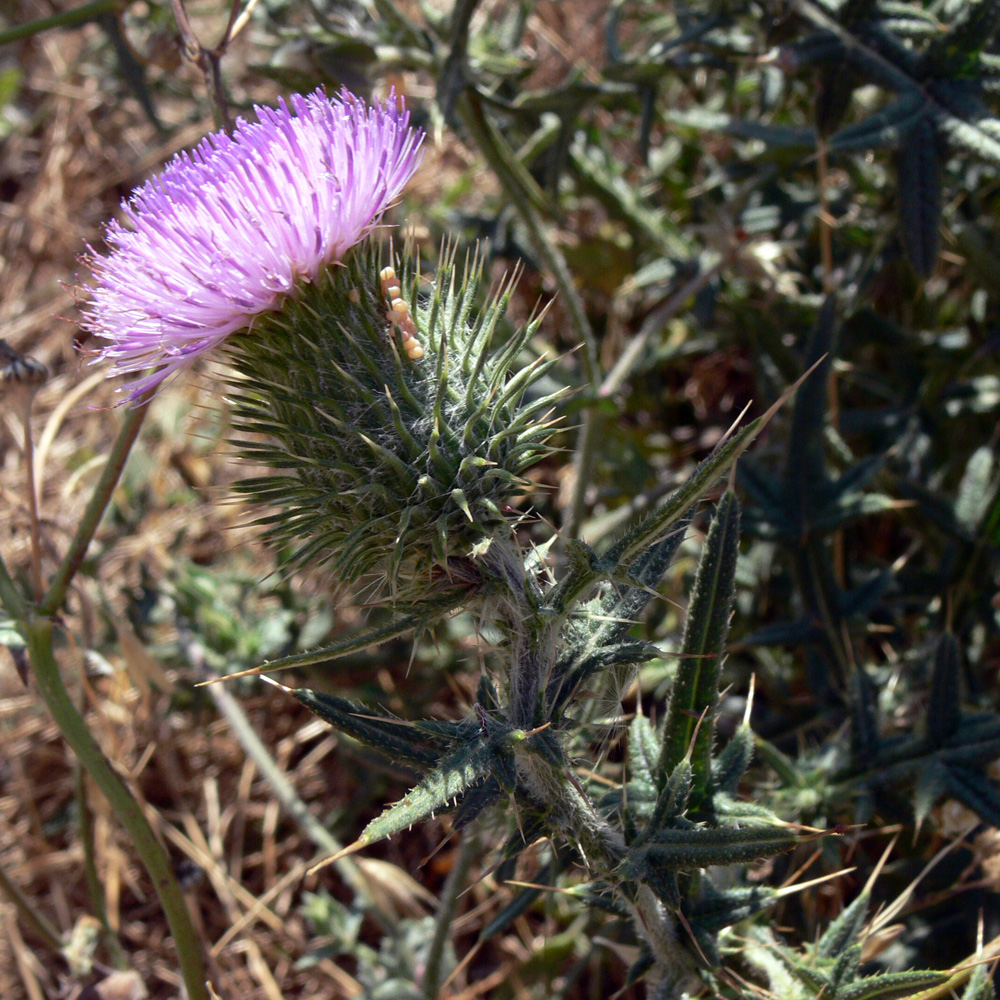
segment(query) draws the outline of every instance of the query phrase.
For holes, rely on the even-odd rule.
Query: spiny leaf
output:
[[[815,106],[815,117],[817,132],[823,137],[829,136],[841,123],[851,102],[854,91],[859,86],[859,78],[846,67],[839,59],[832,67],[824,67],[817,81],[817,94]]]
[[[418,612],[400,617],[386,625],[370,629],[363,628],[330,645],[317,650],[293,655],[268,662],[256,668],[227,675],[205,683],[215,683],[223,680],[288,669],[300,668],[325,662],[370,648],[411,632],[431,625],[468,600],[467,591],[448,591],[440,600],[424,604]]]
[[[930,73],[934,75],[951,77],[967,75],[973,75],[978,67],[977,54],[989,44],[1000,23],[1000,6],[993,0],[970,0],[965,6],[964,16],[944,35],[933,40],[926,51],[924,59]]]
[[[816,954],[819,959],[827,960],[835,958],[858,939],[868,911],[869,897],[867,892],[863,892],[857,899],[838,915],[821,937],[816,946]]]
[[[496,747],[476,740],[461,748],[441,763],[417,786],[368,824],[351,847],[351,851],[360,849],[403,830],[453,803],[455,798],[491,771],[496,753]]]
[[[740,725],[724,749],[714,758],[712,770],[714,787],[722,792],[735,795],[741,779],[749,766],[754,752],[754,735],[750,726],[744,723]]]
[[[662,827],[671,825],[686,812],[691,792],[693,777],[692,769],[689,759],[685,756],[673,769],[657,798],[650,823],[650,830],[653,835]]]
[[[717,480],[726,473],[733,463],[753,440],[763,427],[763,417],[758,419],[735,433],[697,467],[689,479],[644,520],[628,531],[609,551],[608,558],[627,565],[652,543],[662,538],[687,516],[690,510],[703,499],[706,493]]]
[[[628,773],[630,794],[635,790],[640,790],[652,796],[656,794],[654,775],[658,746],[655,730],[647,717],[639,712],[631,723],[629,734],[629,764]]]
[[[997,461],[995,450],[991,445],[983,445],[975,450],[966,465],[958,490],[954,510],[956,523],[972,538],[976,538],[977,533],[997,494],[998,482],[996,477]]]
[[[781,821],[770,809],[759,803],[743,799],[737,799],[719,790],[712,797],[712,807],[716,817],[720,822],[727,821],[743,825],[751,824],[775,824]]]
[[[654,964],[654,958],[647,945],[643,944],[640,949],[639,956],[629,969],[624,984],[626,988],[639,983]]]
[[[824,997],[830,993],[830,982],[827,976],[819,970],[802,964],[793,957],[782,953],[778,953],[786,963],[789,970],[801,983],[814,992],[816,997]]]
[[[835,298],[831,295],[826,298],[811,332],[806,350],[806,365],[817,369],[795,395],[784,470],[786,519],[792,522],[788,529],[799,535],[812,514],[812,501],[826,486],[827,476],[823,452],[823,430],[826,418],[828,380],[836,350],[839,331]]]
[[[965,764],[989,762],[1000,757],[1000,718],[990,713],[965,713],[959,726],[944,742],[939,756],[951,763]]]
[[[950,978],[947,973],[928,971],[909,971],[874,976],[860,981],[836,994],[836,1000],[898,1000],[902,998],[913,997],[923,991],[943,984]]]
[[[708,792],[711,779],[711,758],[721,667],[735,590],[735,572],[738,553],[740,512],[735,493],[728,491],[720,501],[706,540],[693,592],[680,653],[679,665],[664,726],[662,747],[658,767],[658,783],[665,784],[668,776],[690,751],[693,776],[692,796],[699,801]]]
[[[635,859],[655,868],[659,867],[680,870],[749,862],[789,851],[811,837],[802,835],[789,827],[769,825],[742,828],[728,827],[715,828],[696,826],[684,829],[659,830],[649,843],[638,849]]]
[[[837,957],[831,972],[831,981],[833,985],[835,995],[839,996],[845,986],[852,983],[856,978],[860,964],[862,951],[861,944],[853,943],[844,948]]]
[[[975,812],[988,823],[994,826],[1000,826],[1000,792],[996,783],[978,771],[956,764],[950,764],[947,770],[945,784],[949,792],[964,805]]]
[[[942,203],[941,168],[936,128],[930,116],[921,115],[902,139],[897,159],[898,191],[902,239],[910,263],[921,278],[929,278],[934,270],[938,257],[939,231]]]
[[[726,113],[700,109],[674,110],[667,113],[666,117],[677,125],[704,131],[720,132],[741,139],[757,139],[769,147],[811,149],[815,147],[816,139],[815,131],[811,128],[767,125],[757,121],[735,117]]]
[[[899,147],[927,112],[926,100],[921,92],[910,90],[878,112],[835,133],[828,141],[829,148],[835,152],[861,151]]]
[[[779,897],[775,891],[767,887],[753,886],[749,887],[736,887],[721,891],[708,887],[701,898],[684,909],[685,913],[707,931],[718,931],[748,918],[772,905]]]
[[[453,819],[454,830],[460,830],[476,819],[485,811],[505,797],[505,790],[494,775],[490,775],[483,781],[471,787],[463,796]]]
[[[641,879],[667,907],[677,911],[681,906],[682,900],[676,872],[663,866],[655,865],[647,865],[642,872]]]
[[[488,923],[483,929],[479,936],[479,941],[487,941],[504,931],[515,920],[526,912],[543,893],[542,889],[530,887],[519,888],[513,899],[503,907]],[[544,884],[552,875],[551,865],[546,865],[539,872],[537,876],[540,884]]]
[[[993,984],[985,964],[979,964],[973,971],[960,1000],[996,1000]]]
[[[426,769],[434,766],[447,751],[448,742],[421,733],[413,726],[377,711],[328,694],[307,689],[297,689],[292,692],[298,700],[333,727],[391,759]]]
[[[935,100],[930,109],[940,133],[953,145],[967,150],[994,164],[1000,163],[1000,123],[994,117],[987,106],[961,82],[953,83],[942,81],[935,83],[932,90]]]
[[[953,735],[960,725],[961,717],[961,651],[957,641],[951,633],[945,633],[940,637],[935,651],[931,679],[931,687],[927,713],[927,732],[932,743],[939,745]]]
[[[939,761],[934,761],[928,766],[922,768],[918,771],[915,783],[913,805],[915,819],[918,825],[923,823],[935,804],[946,791],[946,779],[948,771],[946,765]]]
[[[856,760],[863,762],[869,761],[877,755],[879,746],[877,718],[877,691],[866,669],[859,665],[851,679],[851,741],[852,753]]]

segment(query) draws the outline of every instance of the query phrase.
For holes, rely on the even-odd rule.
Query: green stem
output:
[[[437,1000],[441,981],[443,956],[455,914],[459,897],[466,883],[472,860],[475,855],[476,837],[467,830],[462,836],[455,861],[443,887],[436,916],[434,934],[427,953],[423,983],[423,992],[426,1000]]]
[[[53,651],[53,622],[47,618],[33,617],[24,623],[24,630],[39,691],[61,732],[80,761],[109,802],[129,836],[150,877],[164,912],[177,952],[180,970],[189,1000],[210,1000],[200,941],[194,929],[184,896],[173,873],[169,857],[145,817],[139,804],[103,754],[65,688]]]
[[[55,615],[61,607],[70,585],[84,558],[113,494],[131,449],[137,437],[146,413],[148,397],[143,397],[127,409],[123,425],[115,442],[78,527],[77,531],[49,589],[39,606],[40,615]]]
[[[755,735],[755,748],[758,755],[773,769],[789,788],[802,788],[802,779],[793,762],[770,742],[760,737]]]
[[[0,603],[11,618],[17,619],[22,618],[26,612],[27,606],[25,601],[11,575],[1,555],[0,556]]]
[[[98,871],[94,838],[94,819],[87,800],[85,777],[85,770],[77,758],[75,765],[75,795],[79,816],[80,835],[84,850],[84,871],[93,910],[103,929],[105,944],[116,968],[120,970],[128,969],[128,961],[117,935],[111,926],[108,918],[105,894]]]
[[[74,28],[93,20],[104,14],[118,13],[128,5],[122,0],[92,0],[92,2],[59,13],[51,16],[34,20],[0,32],[0,46],[25,39],[52,28]]]
[[[44,941],[47,946],[57,953],[62,951],[64,942],[52,924],[39,912],[35,908],[32,903],[14,882],[9,878],[4,870],[0,867],[0,891],[7,896],[36,935]]]

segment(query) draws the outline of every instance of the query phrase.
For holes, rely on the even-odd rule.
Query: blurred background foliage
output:
[[[813,941],[865,884],[895,833],[900,835],[872,890],[873,907],[896,898],[950,845],[907,902],[905,923],[868,938],[865,971],[953,967],[1000,933],[999,821],[1000,519],[1000,268],[1000,56],[997,0],[775,0],[496,2],[262,0],[219,63],[233,113],[286,91],[345,87],[370,97],[397,89],[429,135],[428,162],[393,219],[409,225],[430,264],[443,235],[487,243],[492,274],[524,264],[510,321],[523,320],[540,301],[551,309],[528,354],[562,356],[549,379],[572,388],[559,455],[535,470],[528,537],[544,542],[552,526],[600,545],[683,479],[745,409],[759,415],[814,361],[821,365],[738,468],[745,529],[718,731],[735,731],[753,678],[757,756],[741,791],[794,822],[852,826],[846,835],[769,863],[759,874],[777,885],[818,852],[808,877],[854,866],[845,878],[783,901],[766,918],[792,950]],[[67,325],[51,326],[53,283],[119,199],[169,152],[204,133],[210,104],[202,74],[185,61],[168,3],[38,4],[24,1],[0,21],[0,205],[4,210],[4,315],[21,350],[35,350],[71,383],[79,379]],[[123,485],[79,603],[91,669],[111,673],[124,627],[174,678],[154,704],[182,739],[219,709],[192,681],[327,642],[359,617],[331,580],[265,575],[269,562],[233,510],[205,514],[205,497],[224,494],[226,427],[182,388],[165,393]],[[586,914],[563,895],[536,891],[497,928],[482,889],[483,916],[458,922],[459,955],[480,937],[493,939],[462,975],[497,996],[612,995],[631,961],[627,929]],[[415,645],[401,641],[312,672],[307,682],[408,717],[458,717],[475,699],[476,635],[461,617]],[[369,996],[416,996],[423,915],[374,928],[323,887],[285,901],[302,926],[295,972],[278,986],[290,997],[333,955]],[[340,739],[337,754],[383,776],[360,782],[295,771],[309,744],[283,759],[302,793],[346,840],[404,786],[363,749]],[[676,649],[701,537],[695,530],[636,635]],[[439,826],[374,850],[437,892],[449,864],[418,866],[447,833]],[[614,716],[663,703],[675,663],[666,654],[609,697]],[[71,425],[70,446],[52,448],[53,480],[74,497],[102,443]],[[246,680],[240,690],[267,742],[308,718]],[[43,183],[73,186],[63,235],[38,227]],[[624,728],[618,720],[592,747],[591,759],[621,767]],[[725,942],[735,969],[749,978],[765,959],[741,957],[759,930],[744,930]],[[213,4],[188,9],[207,47],[225,26]],[[4,498],[18,521],[16,449],[7,435]],[[74,134],[81,163],[51,159],[59,121]],[[176,790],[173,808],[204,815],[199,793]],[[60,105],[51,99],[54,67],[77,92]],[[264,894],[278,877],[264,865],[251,891]],[[977,973],[968,1000],[991,996],[986,975]],[[519,875],[544,884],[545,869]],[[25,31],[45,16],[57,26]]]

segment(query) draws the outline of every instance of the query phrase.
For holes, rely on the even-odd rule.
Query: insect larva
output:
[[[417,360],[424,356],[424,350],[417,337],[418,330],[410,314],[408,305],[401,295],[401,289],[394,270],[390,265],[380,272],[380,278],[383,294],[389,299],[390,305],[387,318],[400,332],[403,348],[411,360]]]

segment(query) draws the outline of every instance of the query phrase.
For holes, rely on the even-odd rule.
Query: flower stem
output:
[[[84,851],[84,871],[93,910],[103,929],[105,944],[116,969],[123,970],[128,968],[128,962],[116,932],[112,928],[108,917],[105,893],[98,871],[94,835],[94,817],[87,801],[86,771],[78,758],[75,763],[75,785],[74,789],[79,817],[80,836]]]
[[[108,13],[116,14],[128,6],[124,0],[92,0],[92,2],[60,12],[51,16],[36,19],[21,25],[16,25],[0,33],[0,46],[25,39],[52,28],[75,28]]]
[[[33,617],[22,623],[34,673],[40,693],[60,730],[81,763],[106,797],[129,836],[152,881],[173,937],[181,973],[189,1000],[209,1000],[201,944],[195,932],[183,894],[173,873],[168,855],[156,837],[134,796],[116,773],[96,742],[65,688],[53,651],[53,622],[47,618]]]
[[[71,583],[83,560],[101,521],[142,424],[147,410],[147,397],[142,397],[125,412],[125,419],[78,527],[77,531],[49,589],[38,607],[41,615],[54,615],[61,607]]]
[[[443,887],[436,916],[435,931],[427,953],[422,991],[427,1000],[437,1000],[441,981],[443,956],[455,914],[458,898],[466,883],[472,860],[475,854],[476,838],[469,829],[462,834],[456,858]]]
[[[9,572],[5,562],[0,554],[0,603],[11,617],[15,619],[21,618],[24,614],[26,609],[26,603]]]

